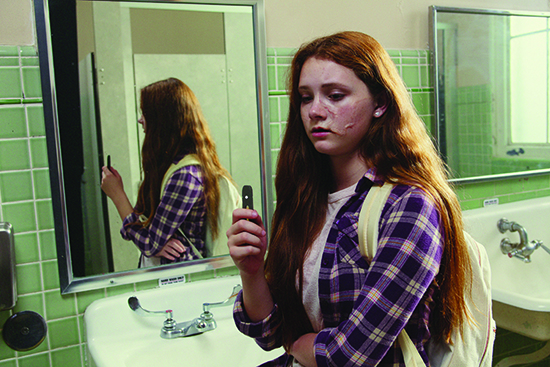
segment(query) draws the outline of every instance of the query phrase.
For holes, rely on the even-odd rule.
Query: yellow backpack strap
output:
[[[171,176],[178,170],[183,167],[191,165],[200,165],[200,162],[195,154],[188,154],[182,159],[178,162],[174,164],[173,162],[164,175],[161,187],[161,192],[163,195],[167,183]]]
[[[358,224],[358,228],[359,246],[362,257],[366,258],[368,262],[372,261],[377,250],[378,242],[379,223],[382,210],[389,196],[394,185],[389,183],[385,183],[381,186],[373,185],[368,192],[360,212]],[[425,367],[425,364],[416,347],[404,329],[402,329],[397,339],[399,346],[402,351],[406,367]]]
[[[195,154],[188,154],[178,162],[176,164],[172,163],[169,167],[164,176],[162,181],[161,190],[161,196],[163,195],[166,188],[166,185],[170,177],[179,169],[185,166],[192,165],[200,165],[198,158]],[[145,222],[148,218],[142,214],[140,217],[140,222]]]
[[[382,186],[373,185],[369,190],[365,199],[359,215],[358,227],[359,247],[362,257],[366,258],[369,262],[373,259],[377,249],[378,243],[378,226],[382,210],[394,185],[386,183]]]

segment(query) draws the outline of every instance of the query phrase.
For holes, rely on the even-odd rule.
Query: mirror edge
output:
[[[549,13],[537,12],[500,10],[465,8],[438,6],[432,5],[429,8],[429,39],[430,55],[432,63],[432,78],[434,85],[434,95],[433,99],[435,122],[436,123],[434,136],[437,148],[441,155],[445,158],[446,152],[446,147],[441,145],[441,140],[443,124],[441,121],[445,120],[444,115],[441,111],[440,86],[438,82],[439,75],[439,71],[437,62],[438,56],[436,45],[437,45],[437,18],[438,12],[449,12],[462,13],[483,14],[512,15],[549,16]],[[505,179],[520,178],[550,174],[550,169],[539,169],[541,170],[524,171],[500,174],[450,179],[448,181],[458,185],[501,180]]]
[[[448,181],[452,183],[461,185],[464,184],[468,184],[509,179],[522,178],[550,174],[550,169],[539,169],[541,170],[524,171],[516,172],[501,174],[497,174],[482,176],[474,176],[465,178],[449,179]]]
[[[71,276],[65,288],[61,288],[61,293],[66,294],[116,286],[154,280],[160,280],[166,278],[173,278],[204,271],[226,268],[235,265],[229,256],[221,256],[219,257],[196,260],[182,268],[181,263],[168,264],[161,267],[143,268],[132,270],[112,273],[103,275],[91,276],[83,278],[74,278]]]
[[[266,218],[271,218],[274,210],[274,201],[272,195],[273,191],[272,162],[270,143],[270,123],[268,92],[267,51],[267,46],[265,20],[265,9],[264,0],[242,1],[252,3],[254,18],[254,35],[256,64],[258,117],[258,122],[260,145],[260,155],[262,182],[262,199],[264,224],[268,238],[271,230],[271,222]]]
[[[61,204],[64,200],[63,189],[60,169],[61,165],[60,152],[57,145],[57,121],[55,91],[55,85],[53,82],[53,68],[50,37],[49,16],[47,0],[35,0],[34,2],[39,65],[41,77],[41,84],[47,148],[49,173],[52,198],[52,210],[54,214],[54,229],[63,228],[63,231],[55,230],[55,236],[61,292],[63,294],[72,279],[72,274],[70,260],[70,254],[68,254],[68,247],[62,250],[58,244],[63,244],[68,243],[68,238],[65,238],[65,233],[66,215],[64,206]]]
[[[60,287],[61,294],[73,293],[119,285],[135,283],[230,267],[235,265],[229,255],[195,261],[191,263],[177,263],[154,268],[146,268],[79,278],[73,277],[70,252],[63,184],[63,177],[59,139],[57,108],[50,29],[48,0],[34,0],[36,31],[45,125],[49,170],[52,198],[52,205]],[[267,144],[269,140],[269,125],[268,96],[267,56],[264,0],[232,0],[231,4],[252,6],[255,55],[259,139],[260,145],[260,169],[262,185],[263,217],[270,218],[273,210],[271,166],[271,154]],[[229,5],[225,0],[193,0],[184,2]],[[266,232],[269,233],[270,222],[265,220]]]

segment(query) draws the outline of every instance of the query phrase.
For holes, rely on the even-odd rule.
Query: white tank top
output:
[[[337,214],[341,208],[355,192],[356,183],[354,185],[328,195],[328,207],[324,225],[322,231],[315,240],[305,259],[304,264],[303,297],[303,303],[311,323],[315,332],[318,332],[324,328],[322,315],[320,307],[318,291],[318,281],[322,255],[328,235]]]

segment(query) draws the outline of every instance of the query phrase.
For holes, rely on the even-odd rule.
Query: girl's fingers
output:
[[[109,168],[106,169],[117,177],[120,177],[120,175],[117,170],[113,167],[112,166]]]
[[[229,253],[233,260],[237,264],[243,264],[238,266],[239,268],[244,267],[241,269],[247,269],[246,263],[248,259],[255,258],[257,262],[262,257],[265,252],[264,242],[259,238],[247,232],[241,232],[241,233],[231,236],[228,241]]]
[[[170,239],[164,246],[157,256],[160,256],[172,261],[175,260],[181,256],[181,254],[185,252],[186,250],[182,243],[179,240],[175,239]]]
[[[178,256],[179,254],[179,252],[174,248],[169,246],[166,250],[167,253],[173,256]]]
[[[262,219],[261,218],[257,211],[252,209],[248,209],[238,208],[233,211],[233,223],[235,223],[239,221],[240,220],[246,220],[251,221],[263,227]]]
[[[164,253],[164,256],[162,256],[168,260],[171,260],[172,261],[176,259],[176,258],[167,253]]]
[[[241,272],[250,273],[256,273],[258,269],[262,266],[267,242],[266,239],[266,233],[261,218],[255,210],[245,209],[236,209],[233,213],[233,224],[227,231],[229,254]]]
[[[249,233],[257,237],[262,237],[266,235],[265,229],[260,225],[251,221],[243,220],[238,220],[231,226],[227,232],[227,237],[229,238],[233,236],[238,235],[242,233]]]
[[[257,247],[253,246],[241,245],[243,246],[239,246],[231,247],[229,251],[230,251],[230,256],[235,259],[243,259],[249,256],[253,256],[260,255],[261,253],[261,249]]]
[[[183,244],[179,240],[175,239],[171,239],[167,244],[168,244],[175,250],[179,253],[181,254],[181,253],[185,252],[185,248]]]
[[[169,260],[175,260],[175,258],[171,255],[166,247],[159,252],[159,253],[154,256],[158,257],[162,257],[165,258]]]
[[[236,247],[244,247],[248,246],[257,248],[261,250],[263,246],[262,240],[255,235],[248,232],[240,232],[240,233],[230,236],[228,240],[228,244],[229,248]]]

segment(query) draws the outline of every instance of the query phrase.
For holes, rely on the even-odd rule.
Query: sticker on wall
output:
[[[497,198],[491,198],[493,199],[488,199],[484,200],[483,206],[485,207],[490,206],[498,205],[499,203],[499,199]]]
[[[165,286],[173,284],[185,283],[185,275],[181,275],[181,276],[172,277],[168,278],[163,278],[159,279],[159,286]]]

